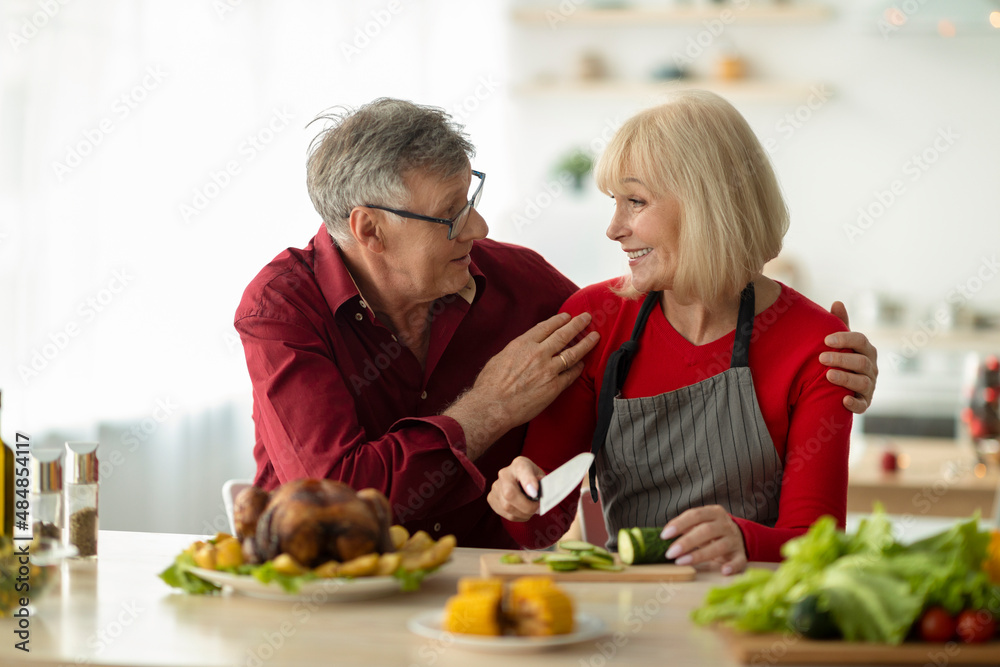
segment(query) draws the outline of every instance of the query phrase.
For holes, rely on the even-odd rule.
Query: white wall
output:
[[[215,517],[219,480],[250,473],[249,386],[243,356],[230,322],[243,288],[261,266],[286,246],[303,246],[320,225],[304,189],[304,158],[315,129],[305,123],[329,105],[362,103],[384,94],[444,106],[465,123],[480,152],[474,164],[489,175],[482,207],[495,237],[536,248],[581,285],[622,272],[617,248],[602,235],[612,207],[592,190],[581,197],[559,195],[527,226],[513,223],[545,198],[550,166],[563,151],[612,131],[644,100],[532,100],[513,93],[537,71],[570,72],[579,46],[600,47],[618,71],[637,78],[671,57],[702,26],[609,30],[510,26],[508,1],[410,0],[366,2],[102,0],[62,5],[55,16],[39,19],[34,0],[9,0],[0,12],[0,254],[0,386],[4,391],[4,434],[22,430],[50,440],[102,437],[104,451],[128,453],[107,492],[121,510],[110,527],[141,527],[143,517],[172,507],[149,500],[181,489],[191,495],[161,528],[196,531]],[[809,269],[809,294],[824,304],[870,289],[889,291],[927,309],[1000,247],[997,219],[1000,88],[996,86],[1000,35],[880,37],[868,1],[838,2],[834,20],[809,27],[727,27],[724,35],[745,53],[758,73],[778,80],[827,82],[835,94],[788,138],[775,125],[797,106],[737,103],[762,137],[777,139],[775,163],[794,216],[786,248]],[[905,180],[905,194],[853,244],[842,229],[894,179]],[[930,146],[942,127],[958,133],[953,147],[915,183],[903,170],[909,156]],[[186,220],[181,211],[232,160],[241,168],[202,211]],[[54,168],[106,119],[112,128],[68,174]],[[266,129],[277,111],[292,118],[252,160],[244,141]],[[997,309],[1000,281],[992,280],[975,297],[975,306]],[[134,451],[124,437],[131,425],[152,429]],[[157,401],[178,405],[163,422]],[[705,53],[695,66],[707,70],[712,54]]]
[[[960,15],[972,3],[929,0],[909,25],[884,37],[877,25],[879,1],[852,0],[834,3],[833,19],[816,24],[788,26],[728,25],[693,63],[695,72],[710,72],[721,47],[735,47],[749,62],[753,76],[771,80],[825,83],[833,95],[814,109],[799,106],[804,100],[778,105],[732,99],[763,140],[771,139],[773,160],[792,213],[792,226],[786,241],[786,253],[801,262],[808,273],[807,293],[825,306],[837,298],[850,301],[863,291],[878,290],[907,301],[912,317],[922,317],[958,283],[965,284],[1000,247],[1000,159],[999,85],[1000,30],[962,30],[950,40],[935,33],[933,16],[950,6]],[[576,145],[588,145],[607,128],[650,102],[643,99],[572,98],[560,100],[520,97],[511,102],[512,164],[517,165],[516,187],[510,209],[493,222],[496,235],[539,248],[574,279],[587,284],[624,270],[616,245],[603,237],[611,208],[591,192],[585,199],[559,197],[532,226],[516,225],[513,216],[524,214],[524,197],[537,198],[557,156]],[[603,54],[613,72],[627,79],[644,79],[660,64],[670,62],[707,28],[703,25],[590,28],[559,22],[555,26],[519,27],[511,31],[512,76],[527,83],[543,72],[559,78],[573,75],[577,54],[586,48]],[[869,208],[898,179],[902,193],[865,231],[851,239],[845,227],[857,224],[859,207]],[[916,170],[910,159],[932,147],[940,132],[952,132],[955,140],[926,171]],[[976,294],[970,306],[1000,311],[1000,280],[992,279]],[[797,129],[784,118],[795,113],[806,119]],[[913,25],[923,17],[931,27]]]

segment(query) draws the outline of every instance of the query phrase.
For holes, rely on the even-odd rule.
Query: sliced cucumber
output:
[[[567,554],[554,553],[545,555],[544,560],[547,566],[554,571],[573,571],[578,569],[581,565],[581,558],[573,554]]]
[[[619,554],[622,562],[631,565],[672,562],[664,557],[675,538],[664,540],[659,537],[662,528],[652,527],[641,528],[635,527],[628,529],[624,528],[619,531],[618,541]]]
[[[618,552],[622,562],[626,564],[630,565],[636,562],[636,549],[631,532],[625,528],[621,528],[618,534]]]
[[[579,555],[582,563],[594,567],[598,564],[604,565],[613,564],[613,557],[608,556],[608,557],[594,553],[581,553]]]
[[[591,552],[597,549],[597,546],[584,541],[572,540],[567,540],[558,543],[558,547],[563,550],[573,552]]]
[[[631,536],[635,552],[635,562],[640,563],[645,562],[646,545],[645,536],[640,528],[634,527],[629,530]]]
[[[593,569],[598,570],[619,572],[625,570],[622,566],[610,561],[599,561],[590,563],[589,566]]]
[[[581,565],[579,561],[549,561],[548,566],[552,571],[561,572],[574,571],[579,569]]]
[[[544,562],[548,563],[557,562],[573,562],[578,563],[581,561],[581,557],[575,554],[559,553],[550,553],[543,556]]]
[[[524,561],[520,554],[512,553],[502,555],[499,561],[503,564],[523,564]]]

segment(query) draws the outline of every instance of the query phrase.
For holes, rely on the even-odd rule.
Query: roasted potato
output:
[[[331,578],[339,576],[338,571],[341,564],[336,561],[329,561],[313,569],[313,573],[318,577],[323,578]]]
[[[445,563],[449,558],[457,543],[457,541],[454,535],[447,535],[438,540],[431,548],[422,552],[418,561],[418,567],[422,569],[431,569],[439,566]]]
[[[216,569],[216,546],[210,543],[200,543],[202,544],[193,551],[193,558],[196,566],[205,569]]]
[[[278,573],[294,576],[304,574],[307,570],[294,558],[288,554],[281,554],[271,561],[274,568]]]
[[[215,546],[216,556],[216,568],[237,567],[243,564],[243,557],[241,544],[233,537],[229,536],[217,542]]]
[[[421,552],[433,546],[434,541],[429,534],[421,530],[410,536],[404,544],[401,550],[408,552]]]
[[[400,525],[394,525],[390,527],[390,537],[395,549],[399,551],[410,537],[408,530],[404,527]]]
[[[372,575],[377,569],[379,562],[379,554],[375,553],[371,553],[366,555],[358,557],[342,564],[337,571],[338,576],[360,577]]]
[[[402,559],[402,555],[397,552],[393,553],[384,554],[379,557],[378,565],[374,573],[375,576],[387,576],[393,574],[400,566]]]

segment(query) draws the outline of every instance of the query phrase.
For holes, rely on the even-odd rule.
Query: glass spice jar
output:
[[[33,538],[49,538],[63,543],[63,450],[53,448],[33,448],[32,454],[31,491],[29,502],[31,510]]]
[[[69,480],[65,492],[66,519],[68,526],[68,542],[77,548],[80,558],[96,557],[98,537],[98,469],[97,450],[98,442],[66,442],[69,453]]]

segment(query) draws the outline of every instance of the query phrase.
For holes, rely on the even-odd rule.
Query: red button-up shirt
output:
[[[470,386],[485,363],[515,337],[554,313],[577,287],[531,250],[490,240],[475,241],[471,254],[475,294],[470,303],[457,294],[440,298],[432,307],[432,321],[426,370],[365,305],[330,235],[322,228],[304,249],[286,249],[264,268],[247,287],[234,319],[242,340],[253,388],[256,439],[254,454],[258,467],[255,484],[268,490],[296,478],[332,478],[358,489],[374,487],[388,496],[396,520],[412,531],[424,529],[434,536],[455,534],[461,546],[510,548],[516,546],[485,499],[497,472],[521,452],[526,426],[509,431],[474,462],[466,456],[464,433],[457,420],[439,414]]]

